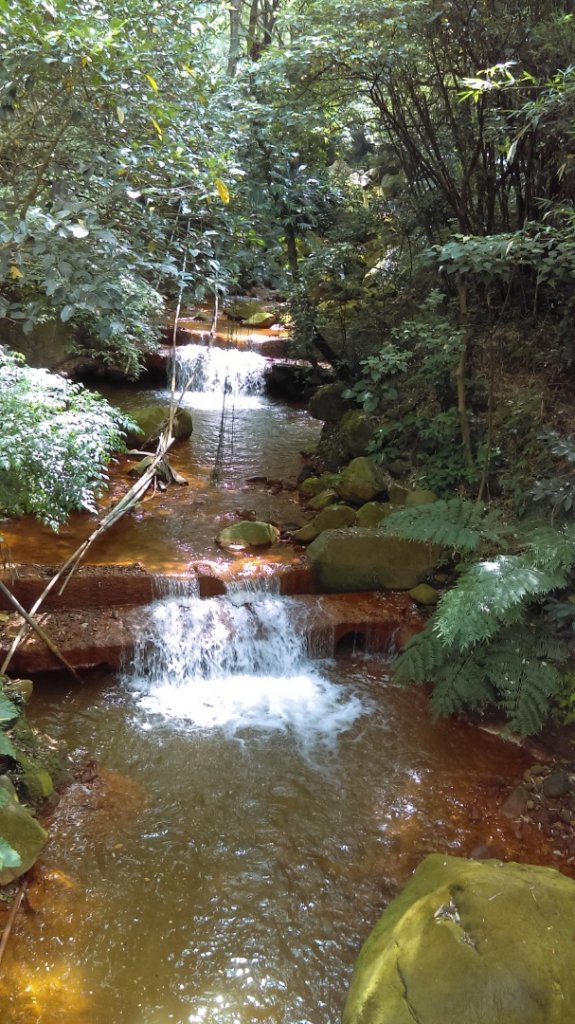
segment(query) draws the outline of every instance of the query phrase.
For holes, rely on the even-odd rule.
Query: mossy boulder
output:
[[[355,510],[343,504],[335,504],[325,507],[317,516],[292,535],[295,541],[301,543],[309,543],[326,530],[331,530],[355,525],[356,519]]]
[[[337,502],[338,496],[336,491],[332,488],[328,488],[322,491],[308,502],[308,507],[315,511],[320,511],[330,505],[332,505]]]
[[[417,603],[423,606],[430,606],[434,605],[438,602],[440,595],[438,591],[433,587],[425,583],[421,583],[409,591],[409,596]]]
[[[375,530],[363,528],[332,529],[322,532],[309,546],[307,556],[314,581],[319,590],[332,593],[362,591],[377,591],[389,589],[410,590],[425,578],[433,568],[437,560],[440,549],[434,546],[382,535]]]
[[[386,910],[360,951],[343,1015],[343,1024],[464,1024],[566,1024],[575,1019],[575,976],[573,972],[573,923],[575,912],[575,883],[553,869],[493,861],[472,861],[433,853],[424,860],[403,891]]]
[[[353,409],[345,413],[337,427],[343,448],[345,449],[349,456],[357,457],[366,454],[368,446],[373,439],[377,428],[375,420],[370,416],[358,409]]]
[[[137,432],[129,432],[127,438],[128,447],[135,447],[156,438],[167,423],[169,412],[165,405],[154,403],[142,407],[130,412],[130,416],[136,423],[139,428]],[[192,416],[189,410],[181,408],[175,414],[173,426],[173,432],[175,440],[184,440],[190,437],[193,431],[193,423]]]
[[[241,550],[252,547],[262,547],[271,545],[279,539],[279,530],[271,524],[259,521],[242,520],[223,529],[216,538],[218,545],[229,550]]]
[[[20,804],[12,792],[6,787],[2,786],[0,790],[0,836],[19,856],[21,862],[17,865],[3,867],[0,871],[0,885],[5,885],[29,870],[35,862],[47,840],[48,836],[46,832],[28,810]]]
[[[386,481],[382,471],[373,460],[365,456],[361,456],[354,459],[341,470],[340,480],[336,487],[339,495],[344,501],[360,505],[372,500],[385,489]]]
[[[405,507],[414,507],[433,503],[437,500],[437,496],[433,491],[426,489],[418,488],[408,493],[405,498]]]
[[[308,408],[311,415],[315,418],[331,424],[337,423],[351,407],[353,403],[349,400],[344,398],[345,384],[335,382],[320,386],[310,399]]]
[[[361,527],[372,528],[378,525],[394,510],[394,506],[387,502],[380,502],[370,501],[361,506],[357,511],[357,525]]]
[[[312,476],[308,477],[300,484],[299,491],[302,498],[307,501],[315,497],[323,491],[329,488],[336,489],[340,479],[340,475],[336,473],[324,473],[318,476]]]

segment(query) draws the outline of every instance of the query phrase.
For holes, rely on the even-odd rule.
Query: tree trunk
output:
[[[241,4],[242,0],[230,0],[229,9],[229,23],[230,27],[228,57],[227,70],[227,74],[230,78],[235,76],[240,55],[240,36]]]

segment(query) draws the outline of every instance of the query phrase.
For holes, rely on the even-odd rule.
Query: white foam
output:
[[[264,388],[263,373],[266,363],[265,358],[247,350],[227,349],[203,345],[186,345],[176,348],[176,384],[178,392],[187,386],[188,393],[196,395],[194,404],[202,405],[199,395],[217,395],[221,402],[221,396],[226,393],[234,398],[256,396],[262,393]],[[205,396],[203,406],[210,409],[209,400]]]
[[[366,711],[366,704],[348,688],[332,682],[307,657],[305,635],[295,632],[290,620],[291,599],[268,595],[255,596],[252,592],[242,595],[236,592],[231,598],[175,598],[157,602],[153,608],[149,631],[140,637],[135,650],[133,671],[127,681],[139,695],[139,704],[146,712],[163,717],[184,728],[198,730],[222,729],[227,735],[238,737],[247,731],[293,733],[301,745],[308,748],[319,743],[330,745]]]

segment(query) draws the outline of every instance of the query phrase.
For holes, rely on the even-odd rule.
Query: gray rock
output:
[[[333,592],[376,591],[388,589],[409,590],[417,585],[433,568],[438,558],[440,549],[429,545],[381,535],[374,530],[363,528],[327,530],[319,535],[308,548],[307,555],[315,584],[322,591]]]
[[[562,768],[556,767],[547,778],[545,778],[542,784],[542,792],[545,797],[550,798],[558,798],[566,795],[569,791],[571,787],[569,776]]]

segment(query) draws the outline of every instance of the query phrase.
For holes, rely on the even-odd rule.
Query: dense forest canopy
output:
[[[574,618],[569,600],[574,539],[565,520],[573,509],[575,448],[570,382],[574,369],[573,317],[575,260],[575,25],[571,4],[561,0],[343,0],[233,0],[229,3],[145,0],[0,0],[0,310],[7,349],[46,322],[71,330],[76,350],[135,377],[171,310],[264,287],[272,292],[291,328],[293,353],[332,364],[346,400],[364,414],[371,431],[368,452],[392,476],[433,489],[441,499],[433,511],[391,522],[385,529],[440,542],[458,558],[463,580],[439,609],[423,641],[407,652],[402,671],[412,679],[436,673],[438,710],[484,703],[505,678],[521,682],[497,698],[524,732],[538,727],[550,696],[563,686],[561,670],[535,671],[536,663],[561,663]],[[5,513],[29,510],[47,519],[46,505],[26,501],[20,462],[9,453],[29,451],[16,416],[3,414],[12,431],[2,459]],[[5,350],[1,401],[11,412],[38,386]],[[102,444],[93,458],[105,461],[120,423],[92,405],[84,411],[100,416]],[[463,607],[472,603],[498,612],[469,622],[464,636],[453,627]],[[91,500],[85,487],[63,498],[54,523]],[[494,531],[481,527],[486,502],[499,503],[507,525]],[[527,534],[518,521],[535,510],[546,533]],[[69,391],[73,409],[85,399]]]

